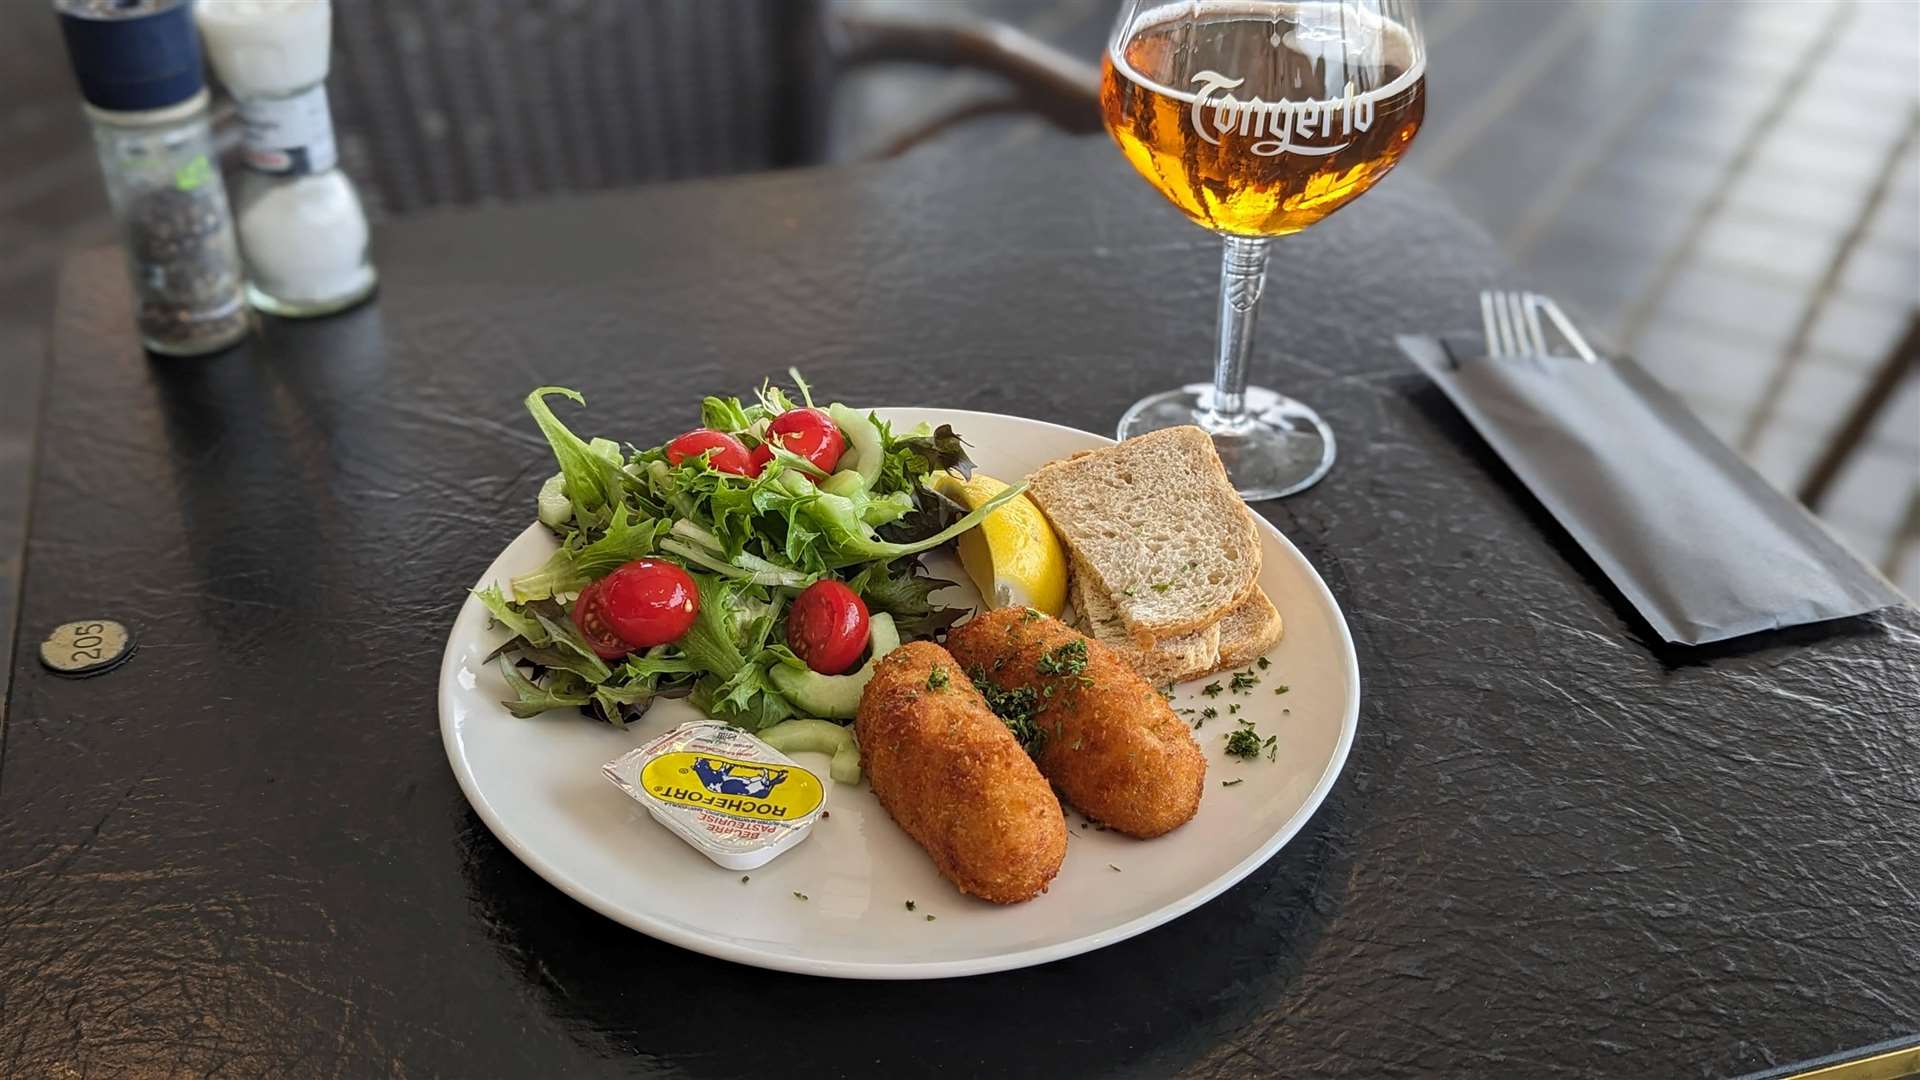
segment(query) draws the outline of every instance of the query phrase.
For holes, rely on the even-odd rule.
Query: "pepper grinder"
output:
[[[55,8],[92,131],[109,201],[120,230],[137,299],[136,320],[144,345],[156,353],[185,356],[214,353],[243,339],[250,326],[231,212],[212,148],[201,52],[188,0],[57,0]]]

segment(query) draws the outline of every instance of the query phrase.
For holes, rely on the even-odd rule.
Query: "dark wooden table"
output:
[[[438,656],[464,588],[526,521],[549,459],[519,400],[539,382],[583,388],[600,420],[643,445],[675,433],[697,394],[740,391],[793,363],[841,397],[1005,411],[1105,431],[1129,401],[1205,372],[1218,249],[1156,200],[1103,141],[1052,140],[986,158],[931,150],[894,164],[649,190],[535,207],[444,213],[385,229],[379,302],[323,323],[272,323],[246,347],[208,361],[148,360],[134,344],[119,257],[103,250],[72,259],[62,285],[0,787],[0,1072],[10,1076],[957,1075],[1712,1076],[1768,1067],[1920,1030],[1920,615],[1910,609],[1683,654],[1663,650],[1390,343],[1394,332],[1473,325],[1473,292],[1503,274],[1491,248],[1414,177],[1399,176],[1322,227],[1279,244],[1257,377],[1313,402],[1338,428],[1341,462],[1310,494],[1260,508],[1314,560],[1350,617],[1365,680],[1360,735],[1344,777],[1296,842],[1233,891],[1169,926],[1095,954],[1023,972],[922,985],[838,983],[733,967],[653,942],[580,907],[516,862],[468,809],[444,761],[433,701]],[[82,682],[45,673],[34,646],[53,623],[98,615],[126,620],[144,642],[126,667]]]

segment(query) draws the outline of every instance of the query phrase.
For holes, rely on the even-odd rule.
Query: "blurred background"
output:
[[[1920,331],[1920,3],[1904,0],[1429,0],[1423,11],[1430,53],[1426,125],[1404,167],[1437,183],[1527,271],[1517,280],[1561,299],[1595,337],[1634,354],[1775,485],[1805,501],[1856,552],[1920,597]],[[453,203],[552,197],[566,192],[887,157],[961,140],[1010,160],[1049,130],[1098,131],[1090,79],[1117,3],[1105,0],[336,0],[335,59],[329,83],[344,159],[377,220]],[[53,14],[44,0],[0,4],[0,625],[11,628],[56,265],[66,251],[114,241],[101,182]],[[1463,296],[1461,329],[1478,322]]]

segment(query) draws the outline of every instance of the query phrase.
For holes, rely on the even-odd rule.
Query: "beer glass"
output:
[[[1322,478],[1334,460],[1334,435],[1313,409],[1280,393],[1247,384],[1247,366],[1266,278],[1269,240],[1304,230],[1360,195],[1387,173],[1408,150],[1424,116],[1425,49],[1408,0],[1125,0],[1103,61],[1101,100],[1104,123],[1132,166],[1187,218],[1224,236],[1214,379],[1136,402],[1119,423],[1120,438],[1176,425],[1197,424],[1209,432],[1239,492],[1247,499],[1279,497],[1302,490]]]

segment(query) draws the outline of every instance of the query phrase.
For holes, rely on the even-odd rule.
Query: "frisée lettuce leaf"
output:
[[[549,443],[564,477],[564,491],[574,507],[576,517],[582,521],[594,520],[593,515],[620,500],[624,490],[617,445],[608,441],[612,455],[599,451],[578,437],[559,420],[545,400],[547,396],[558,395],[585,406],[585,397],[576,391],[556,386],[535,388],[526,399],[526,406]]]
[[[500,662],[500,670],[509,687],[516,695],[516,700],[503,703],[515,717],[526,719],[553,709],[585,706],[591,699],[590,694],[576,691],[564,691],[538,684],[521,673],[513,661],[503,658]]]
[[[510,586],[516,600],[523,602],[541,599],[563,593],[575,592],[624,564],[652,553],[657,542],[672,526],[665,519],[640,517],[623,501],[614,505],[605,528],[597,538],[588,542],[586,532],[574,532],[566,543],[539,570],[512,578]],[[577,549],[569,548],[572,543],[582,544]]]

